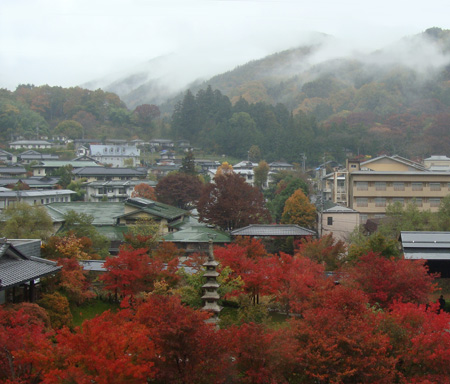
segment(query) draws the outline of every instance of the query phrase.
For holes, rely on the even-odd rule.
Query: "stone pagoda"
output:
[[[203,265],[206,269],[206,270],[203,276],[206,278],[206,283],[202,286],[204,294],[203,293],[202,299],[204,303],[203,310],[207,311],[212,312],[213,315],[206,321],[209,323],[217,323],[219,320],[219,314],[222,308],[218,304],[220,297],[218,293],[218,289],[220,285],[217,281],[219,274],[216,269],[219,263],[215,260],[214,256],[213,247],[213,241],[210,237],[209,244],[209,252],[208,259]]]

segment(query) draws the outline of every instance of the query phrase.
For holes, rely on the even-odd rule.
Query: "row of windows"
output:
[[[117,189],[117,190],[113,188],[99,188],[97,193],[100,194],[114,193],[116,190],[116,193],[121,194],[126,194],[125,189],[121,188]]]
[[[411,186],[412,191],[422,191],[425,187],[429,186],[431,191],[439,191],[443,188],[446,188],[450,190],[450,183],[442,183],[432,182],[428,183],[422,182],[414,182],[410,183],[400,182],[373,182],[357,181],[356,184],[356,189],[359,191],[366,191],[369,189],[369,185],[374,185],[376,191],[385,191],[388,187],[392,186],[395,191],[404,191],[406,187]]]
[[[67,202],[69,201],[69,197],[65,196],[67,197],[54,197],[50,198],[40,199],[40,204],[47,204],[55,202]],[[34,201],[34,205],[38,204],[38,200],[35,199]]]
[[[367,198],[356,198],[356,207],[368,207],[369,202],[374,202],[376,207],[385,207],[389,204],[393,204],[398,203],[404,206],[405,202],[405,198],[395,198],[389,199],[381,197],[371,199]],[[409,201],[419,207],[422,207],[424,203],[428,202],[430,207],[440,207],[441,198],[414,198]]]

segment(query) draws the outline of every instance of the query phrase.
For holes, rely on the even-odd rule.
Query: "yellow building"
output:
[[[440,205],[441,199],[450,193],[450,172],[433,172],[419,164],[398,156],[382,156],[365,162],[351,161],[347,162],[346,184],[347,206],[359,212],[361,223],[365,223],[366,219],[384,216],[388,205],[398,203],[405,205],[409,203],[414,203],[422,210],[437,211]],[[327,176],[327,184],[332,188],[334,181],[334,175]]]

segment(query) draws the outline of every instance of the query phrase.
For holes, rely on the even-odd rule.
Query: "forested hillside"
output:
[[[72,139],[83,138],[106,138],[129,139],[136,136],[143,138],[151,137],[159,127],[154,121],[160,114],[158,107],[153,105],[140,105],[133,111],[129,110],[116,94],[100,90],[92,91],[78,87],[68,88],[44,86],[21,85],[13,92],[4,89],[0,89],[0,137],[2,144],[21,137],[29,139],[45,136],[50,137],[63,135]]]
[[[242,155],[249,140],[245,135],[253,137],[253,144],[260,146],[264,157],[268,159],[284,159],[290,161],[299,161],[300,153],[306,153],[309,160],[318,161],[325,156],[341,160],[348,155],[376,155],[381,153],[398,154],[412,158],[427,156],[433,154],[447,154],[450,142],[450,69],[450,31],[432,28],[420,35],[406,38],[398,44],[367,56],[349,59],[344,58],[324,61],[305,70],[307,60],[319,47],[302,48],[276,54],[262,60],[255,61],[213,78],[203,85],[203,90],[208,85],[228,96],[233,106],[232,113],[249,113],[252,120],[236,115],[219,127],[220,119],[211,124],[211,118],[195,123],[195,128],[186,130],[198,134],[200,142],[208,139],[211,131],[215,133],[214,144],[225,153],[235,148],[235,155]],[[193,106],[186,106],[193,99],[185,95],[183,100],[177,104],[174,116],[179,117],[180,104],[185,106],[185,113]],[[203,132],[199,126],[203,124],[209,126]],[[199,87],[192,87],[192,95]],[[178,124],[174,118],[174,128]]]

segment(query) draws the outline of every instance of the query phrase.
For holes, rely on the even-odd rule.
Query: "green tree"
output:
[[[182,165],[179,171],[179,172],[191,175],[196,175],[197,173],[195,167],[195,159],[194,155],[192,151],[189,151],[186,155],[182,160]]]
[[[70,139],[79,139],[83,137],[83,132],[84,128],[83,127],[79,122],[72,120],[65,120],[61,122],[55,127],[55,131],[58,133],[65,135]]]
[[[82,187],[82,183],[84,183],[80,180],[78,181],[72,181],[67,185],[67,189],[74,191],[76,194],[71,196],[71,200],[74,201],[84,201],[85,190]]]
[[[379,254],[383,257],[390,259],[391,258],[400,258],[401,252],[398,241],[392,238],[389,238],[378,232],[377,232],[368,237],[360,236],[352,236],[352,242],[349,247],[347,260],[351,262],[357,262],[362,256],[371,252]]]
[[[252,145],[249,150],[248,153],[248,157],[249,161],[254,162],[260,162],[261,160],[261,152],[260,148],[256,145]]]
[[[67,165],[59,168],[52,173],[51,176],[55,177],[59,177],[59,185],[64,188],[68,188],[68,187],[72,182],[72,172],[73,168],[71,165]]]
[[[314,228],[316,223],[316,210],[314,205],[310,203],[308,197],[304,193],[302,189],[297,189],[286,201],[281,220],[282,224],[296,224],[303,227],[310,228]]]
[[[264,186],[267,182],[269,171],[269,165],[264,161],[260,161],[257,167],[254,168],[254,180],[255,186],[256,186],[262,190]]]
[[[432,230],[436,228],[436,215],[428,211],[420,211],[416,204],[413,202],[409,203],[404,207],[399,203],[395,203],[386,207],[386,216],[379,226],[378,232],[384,236],[396,240],[399,236],[401,231],[409,231]]]
[[[3,236],[7,238],[25,239],[36,238],[45,240],[50,237],[53,231],[53,223],[51,218],[44,207],[39,205],[35,205],[31,206],[24,202],[19,202],[14,205],[8,207],[2,212],[0,226],[0,230]]]
[[[89,238],[92,242],[93,251],[103,258],[109,255],[109,239],[99,233],[93,224],[94,216],[84,213],[78,213],[73,210],[69,210],[64,216],[64,224],[62,229],[58,235],[64,236],[72,232],[77,238],[85,237]]]
[[[297,189],[302,189],[305,194],[308,194],[308,184],[302,179],[291,173],[282,172],[274,175],[275,181],[278,180],[278,182],[270,187],[268,191],[265,192],[265,196],[269,201],[267,205],[273,218],[278,222],[280,222],[286,201]]]

